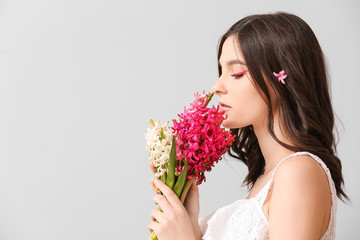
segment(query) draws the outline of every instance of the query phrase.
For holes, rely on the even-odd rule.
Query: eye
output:
[[[237,73],[232,74],[231,76],[237,79],[242,77],[248,70],[244,70],[244,71]]]

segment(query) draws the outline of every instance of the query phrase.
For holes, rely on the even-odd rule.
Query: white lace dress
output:
[[[330,186],[332,201],[331,214],[329,224],[327,230],[320,240],[331,240],[335,239],[335,227],[336,217],[337,199],[335,186],[331,177],[330,172],[324,162],[317,156],[308,152],[298,152],[288,156],[279,162],[274,171],[272,177],[269,181],[263,188],[254,198],[238,200],[231,204],[223,207],[205,217],[199,219],[199,223],[203,235],[202,239],[207,240],[218,240],[223,239],[230,240],[234,239],[241,240],[260,240],[269,239],[268,228],[268,221],[262,209],[263,204],[267,196],[269,190],[272,184],[277,167],[283,162],[291,157],[302,155],[309,155],[321,165],[326,173]]]

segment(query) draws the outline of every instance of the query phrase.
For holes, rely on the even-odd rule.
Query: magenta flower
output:
[[[225,153],[233,143],[235,136],[232,136],[230,131],[225,131],[225,129],[220,127],[221,124],[224,119],[224,111],[220,111],[220,106],[208,108],[207,105],[213,95],[214,94],[206,94],[200,95],[196,92],[195,96],[196,98],[194,102],[190,104],[190,109],[185,108],[183,113],[179,114],[179,120],[174,120],[172,129],[176,138],[177,155],[176,156],[177,160],[183,163],[186,157],[188,160],[188,165],[187,180],[196,177],[198,185],[199,184],[206,180],[204,173],[211,170],[215,163],[221,160],[221,155]],[[183,166],[184,164],[177,166],[177,171],[181,173]]]

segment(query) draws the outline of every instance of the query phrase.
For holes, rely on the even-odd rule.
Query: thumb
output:
[[[191,198],[195,197],[196,195],[198,199],[199,193],[199,188],[197,184],[196,185],[196,181],[194,182],[193,182],[189,190],[188,195]]]

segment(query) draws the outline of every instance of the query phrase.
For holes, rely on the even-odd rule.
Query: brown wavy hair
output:
[[[267,127],[271,135],[279,144],[292,151],[307,151],[316,155],[322,159],[329,169],[336,188],[337,196],[343,200],[348,198],[343,189],[344,180],[342,174],[342,166],[340,160],[336,155],[336,143],[334,135],[334,115],[330,97],[328,76],[323,52],[314,33],[307,23],[300,18],[292,14],[281,12],[271,14],[252,15],[244,18],[235,23],[221,38],[218,45],[218,61],[220,58],[224,42],[230,36],[236,36],[250,74],[254,80],[253,84],[269,107]],[[244,181],[245,185],[251,189],[259,176],[263,173],[265,166],[265,161],[252,125],[246,127],[230,130],[237,136],[234,143],[228,152],[230,156],[234,157],[245,163],[249,171]],[[271,87],[276,96],[276,100],[279,104],[279,119],[283,124],[280,129],[291,139],[291,146],[282,142],[275,136],[273,127],[274,123],[273,112],[268,86]],[[272,72],[279,72],[284,69],[287,75],[285,86],[279,82]],[[218,65],[219,77],[222,73],[221,66]]]

